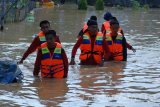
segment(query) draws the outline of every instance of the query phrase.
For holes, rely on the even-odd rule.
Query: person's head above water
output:
[[[98,25],[96,21],[92,20],[88,20],[87,24],[88,26],[88,30],[90,35],[96,35],[98,31]]]
[[[104,19],[107,21],[108,21],[113,17],[111,13],[110,12],[106,12],[104,15]]]
[[[118,22],[117,18],[116,17],[112,17],[111,19],[110,17],[110,21],[117,21]]]
[[[97,17],[93,15],[90,17],[90,21],[91,20],[97,21]]]
[[[56,32],[53,30],[49,30],[49,31],[45,33],[46,41],[48,45],[48,48],[52,48],[55,47],[54,44],[56,40],[55,36],[56,38]]]
[[[49,21],[45,20],[41,21],[39,25],[41,29],[41,31],[43,31],[45,33],[49,31],[50,29],[50,25]]]
[[[116,34],[115,35],[118,33],[119,27],[119,22],[115,20],[111,20],[110,23],[110,27],[112,34]]]

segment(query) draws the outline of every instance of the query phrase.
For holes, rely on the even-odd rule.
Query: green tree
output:
[[[140,8],[140,3],[139,2],[135,0],[131,0],[132,8],[135,10],[139,10]]]
[[[148,4],[144,4],[146,5],[143,5],[142,9],[145,10],[149,10],[150,8]]]
[[[81,10],[87,10],[87,1],[85,0],[80,0],[78,4],[78,9]]]
[[[96,10],[104,10],[104,4],[103,0],[97,0],[95,6]]]

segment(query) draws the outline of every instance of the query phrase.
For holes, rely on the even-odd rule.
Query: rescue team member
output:
[[[111,18],[109,20],[103,23],[103,25],[102,25],[102,29],[101,29],[103,31],[104,34],[109,33],[111,30],[110,30],[110,23],[109,23],[110,21],[117,21],[118,22],[118,21],[116,17],[110,16],[111,15],[110,13],[106,13],[104,17],[107,19],[107,16]],[[133,48],[128,42],[126,42],[127,47],[129,50],[132,50],[133,52],[136,52],[136,49]],[[118,31],[120,33],[124,36],[124,34],[122,28],[120,27],[119,28]],[[107,14],[108,14],[108,15]],[[109,23],[109,24],[108,23]],[[104,26],[104,27],[103,27]],[[103,28],[104,28],[104,29]]]
[[[38,34],[34,39],[29,47],[23,55],[22,59],[19,61],[20,64],[23,63],[23,62],[28,56],[30,54],[36,50],[42,43],[46,42],[45,35],[45,33],[49,31],[50,29],[50,25],[49,21],[45,20],[44,20],[40,22],[40,26],[41,30]],[[36,66],[39,61],[37,59],[39,58],[36,57],[35,65],[34,66],[34,72],[36,70]],[[58,36],[54,37],[56,38],[56,42],[59,42],[60,43],[59,37]]]
[[[110,26],[111,32],[105,34],[105,37],[109,48],[110,54],[110,55],[109,59],[108,59],[108,55],[106,53],[104,56],[105,60],[112,60],[119,61],[126,61],[127,59],[127,53],[126,40],[124,36],[120,33],[118,31],[119,27],[119,23],[116,21],[110,21]]]
[[[109,53],[107,45],[105,41],[105,38],[103,38],[103,34],[100,32],[98,32],[98,27],[97,22],[93,20],[90,20],[87,22],[88,28],[87,32],[82,35],[84,36],[79,37],[77,41],[72,50],[72,53],[71,60],[70,64],[73,65],[75,64],[75,59],[74,61],[75,55],[76,53],[78,48],[80,47],[81,53],[79,57],[80,61],[81,61],[80,64],[83,65],[98,65],[102,63],[103,52],[105,51],[109,56]]]
[[[126,44],[126,45],[128,49],[134,51],[132,52],[136,52],[136,48],[135,50],[127,41]],[[124,33],[121,27],[119,27],[118,32],[122,34],[124,37]],[[109,20],[112,21],[117,21],[119,23],[116,17],[113,17]]]
[[[46,41],[48,42],[44,42],[44,43],[40,45],[40,48],[38,52],[38,56],[39,60],[38,65],[40,65],[36,67],[38,67],[38,71],[34,71],[36,72],[35,76],[38,76],[39,70],[41,73],[41,77],[54,78],[63,78],[67,77],[68,71],[68,60],[65,52],[64,49],[63,49],[61,44],[57,42],[55,42],[56,40],[56,32],[53,30],[48,31],[45,35],[46,37]]]
[[[106,31],[108,34],[108,30],[110,29],[110,23],[109,23],[111,18],[113,17],[111,13],[110,12],[106,12],[104,16],[104,18],[105,22],[102,24],[101,31],[103,33]]]
[[[106,12],[105,16],[104,14],[104,18],[106,21],[102,24],[101,31],[101,32],[105,34],[105,33],[109,33],[111,31],[110,28],[110,21],[113,20],[118,21],[116,17],[113,17],[111,13],[110,12]],[[121,29],[120,27],[118,31],[124,35],[122,28]]]
[[[87,23],[85,23],[82,29],[79,33],[77,37],[83,36],[84,33],[88,31],[85,31],[89,28],[88,27]],[[93,15],[92,15],[89,20],[93,20],[97,22],[97,17]]]

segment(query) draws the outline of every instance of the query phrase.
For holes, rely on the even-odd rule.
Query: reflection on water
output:
[[[137,50],[135,54],[128,50],[128,62],[105,62],[103,67],[95,66],[82,66],[78,65],[78,56],[79,52],[77,53],[76,60],[77,65],[71,66],[69,68],[69,73],[68,78],[64,79],[45,79],[37,78],[33,77],[32,72],[36,54],[34,53],[28,57],[25,61],[23,65],[19,65],[24,74],[24,78],[23,83],[20,84],[0,85],[0,106],[34,106],[38,107],[53,106],[57,106],[70,107],[75,106],[79,107],[84,106],[90,106],[94,107],[105,106],[113,106],[138,107],[160,107],[160,56],[159,58],[160,50],[159,46],[160,44],[160,30],[159,23],[160,21],[159,10],[152,10],[145,12],[140,11],[136,12],[128,9],[120,10],[113,8],[108,8],[105,10],[111,11],[120,21],[121,25],[124,30],[127,41],[133,45]],[[70,58],[71,51],[77,36],[78,32],[81,28],[84,22],[89,16],[94,14],[98,16],[98,22],[102,25],[104,11],[96,11],[91,7],[86,11],[77,11],[75,6],[67,5],[62,6],[53,9],[39,9],[35,11],[35,17],[36,21],[33,23],[24,21],[19,23],[9,24],[5,26],[5,31],[0,33],[0,57],[7,57],[11,58],[15,60],[19,60],[22,54],[26,49],[29,45],[32,40],[32,35],[39,31],[38,23],[43,19],[46,19],[50,21],[53,29],[55,29],[60,36],[64,48],[69,58]]]
[[[62,97],[68,92],[68,89],[67,84],[65,79],[55,79],[51,81],[50,79],[36,79],[31,86],[36,87],[37,87],[37,94],[41,103],[44,105],[51,106],[59,104],[57,103],[61,103],[66,99]],[[58,101],[60,102],[55,102]]]

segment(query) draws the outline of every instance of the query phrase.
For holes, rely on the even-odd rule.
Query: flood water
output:
[[[11,106],[32,107],[53,107],[57,106],[68,107],[103,107],[107,106],[116,107],[159,107],[160,105],[160,32],[160,9],[152,9],[148,11],[134,11],[127,9],[119,10],[115,8],[106,8],[105,10],[113,13],[113,15],[117,17],[120,22],[120,24],[123,29],[127,40],[137,51],[136,54],[129,50],[128,51],[128,62],[105,62],[104,67],[94,66],[82,66],[78,65],[79,61],[78,59],[79,51],[77,52],[76,59],[76,65],[69,66],[69,71],[68,78],[64,79],[45,79],[37,78],[32,75],[34,62],[35,61],[36,53],[31,54],[24,62],[25,63],[19,66],[24,75],[24,79],[22,83],[17,83],[6,85],[0,83],[0,106],[5,107]],[[73,46],[76,41],[76,37],[84,22],[92,15],[98,16],[99,28],[103,21],[103,16],[106,11],[96,11],[91,7],[86,11],[78,11],[76,5],[65,5],[61,7],[37,9],[34,12],[35,22],[30,22],[26,21],[5,25],[5,29],[4,32],[0,32],[0,57],[7,57],[15,60],[19,60],[33,39],[32,35],[39,32],[39,21],[46,19],[50,21],[53,29],[55,29],[59,35],[69,60],[70,60],[71,52]]]

